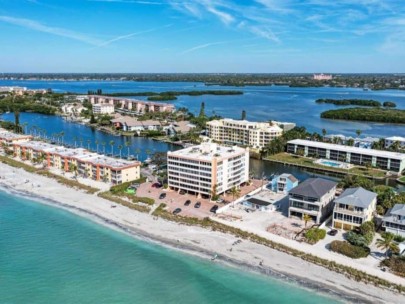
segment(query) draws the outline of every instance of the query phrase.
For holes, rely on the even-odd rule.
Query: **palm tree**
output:
[[[118,147],[119,151],[119,157],[121,160],[121,152],[122,154],[123,145],[119,145]]]
[[[139,155],[141,152],[142,151],[138,148],[136,149],[135,150],[136,154],[137,156],[136,157],[138,161],[139,159]]]
[[[25,134],[29,133],[27,131],[27,129],[28,123],[26,122],[25,122],[21,124],[24,135]]]
[[[113,150],[115,142],[114,142],[112,139],[109,143],[111,147],[111,153],[113,157],[114,155],[113,154]]]
[[[102,147],[103,145],[103,154],[105,154],[105,149],[106,143],[104,140],[103,142],[101,142]]]
[[[399,151],[401,147],[401,143],[398,141],[394,141],[396,142],[393,142],[389,148],[391,148],[389,149],[395,152],[398,152]]]
[[[79,137],[75,136],[73,138],[74,144],[75,149],[77,146],[77,142],[78,138]]]
[[[390,251],[394,253],[395,253],[399,252],[399,248],[396,242],[394,242],[394,234],[386,232],[382,234],[382,239],[378,239],[376,242],[376,245],[378,248],[385,249],[385,256],[388,257],[388,252]]]
[[[96,147],[96,151],[98,154],[99,148],[99,141],[97,140],[95,140]]]
[[[79,139],[80,145],[81,148],[83,145],[83,138],[81,138]]]
[[[233,199],[234,201],[236,196],[236,198],[239,198],[241,194],[241,190],[235,186],[233,186],[230,190],[230,194],[232,195]]]
[[[312,217],[311,216],[307,214],[303,214],[303,217],[302,218],[305,224],[305,228],[307,227],[307,223],[312,220]]]
[[[73,164],[75,163],[70,163],[69,167],[69,171],[75,174],[76,177],[77,175],[77,165]]]
[[[148,159],[150,154],[151,154],[151,150],[150,149],[146,149],[145,151],[146,153]]]
[[[359,130],[356,130],[357,137],[360,137],[361,133],[362,135],[362,130],[358,129]]]
[[[325,139],[324,140],[326,133],[327,135],[327,130],[326,129],[322,129],[322,138],[323,142]]]
[[[91,141],[89,138],[87,141],[87,150],[90,150],[90,145]]]
[[[60,132],[61,143],[63,146],[64,140],[64,138],[65,132],[63,131]]]
[[[127,148],[127,159],[131,158],[130,157],[130,142],[129,141],[125,141],[125,145]]]

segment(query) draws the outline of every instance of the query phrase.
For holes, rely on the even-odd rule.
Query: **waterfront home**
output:
[[[333,210],[333,202],[335,195],[337,183],[332,181],[320,178],[309,178],[292,189],[289,193],[289,209],[288,211],[289,217],[298,217],[302,219],[305,214],[310,215],[313,220],[316,224],[320,224],[328,217],[329,217]]]
[[[119,117],[111,120],[111,123],[118,129],[122,129],[123,131],[130,132],[139,132],[137,133],[144,131],[156,131],[161,129],[162,127],[160,122],[159,121],[151,120],[139,121],[135,118],[127,116],[121,116]]]
[[[25,142],[30,140],[34,137],[33,136],[24,134],[17,134],[9,131],[5,129],[0,128],[0,143],[2,144],[11,145],[15,143],[21,142]]]
[[[277,124],[270,122],[252,122],[244,120],[224,119],[220,119],[207,122],[207,129],[208,135],[211,139],[221,143],[226,144],[249,146],[254,148],[261,149],[265,146],[272,140],[282,135],[283,131]]]
[[[393,208],[389,209],[385,215],[384,215],[382,223],[382,227],[384,227],[386,232],[388,232],[405,237],[405,204],[396,204]]]
[[[131,161],[109,157],[91,152],[83,148],[68,148],[38,141],[30,141],[14,144],[14,155],[23,160],[28,160],[33,163],[42,163],[49,168],[55,168],[65,172],[73,172],[82,176],[93,179],[97,181],[102,181],[114,184],[119,184],[135,180],[140,178],[140,162],[136,161]]]
[[[313,157],[344,162],[356,165],[369,165],[383,169],[392,171],[400,174],[405,168],[405,154],[393,152],[347,146],[307,140],[296,139],[288,142],[287,145],[287,153],[295,154],[304,156]]]
[[[338,197],[334,201],[335,204],[333,214],[333,227],[338,229],[351,230],[367,221],[371,221],[376,208],[377,198],[377,194],[360,187],[352,188],[347,189]]]
[[[274,177],[268,186],[274,192],[287,194],[290,190],[298,185],[298,180],[291,174],[284,173],[282,174]]]
[[[109,104],[114,106],[117,111],[140,114],[150,112],[174,112],[175,108],[174,104],[145,101],[133,99],[112,97],[107,96],[89,95],[88,97],[91,104]]]
[[[64,114],[69,114],[69,115],[73,114],[77,116],[78,115],[80,115],[83,110],[87,110],[86,109],[82,104],[74,103],[67,103],[62,106],[61,109]]]
[[[244,148],[220,146],[214,143],[202,143],[202,144],[185,148],[177,151],[168,151],[167,155],[168,165],[168,184],[170,188],[178,191],[183,190],[196,195],[210,195],[214,192],[220,194],[234,187],[238,187],[249,180],[249,150]]]
[[[166,133],[169,136],[173,136],[183,134],[185,134],[189,132],[197,126],[193,124],[188,121],[178,121],[170,123],[168,126],[163,127],[163,129]]]
[[[93,112],[93,114],[98,115],[105,115],[112,114],[115,112],[114,105],[107,104],[103,104],[99,103],[97,104],[93,104],[92,108]]]
[[[242,203],[242,205],[252,210],[256,210],[266,212],[270,212],[275,211],[280,207],[283,202],[288,204],[288,194],[282,193],[283,192],[277,193],[272,191],[266,188],[262,190],[258,193],[254,195],[247,197]]]
[[[314,74],[313,77],[314,80],[332,80],[333,78],[334,77],[330,74],[326,74],[320,73],[322,74]]]
[[[400,148],[405,148],[405,137],[397,136],[391,136],[393,137],[389,137],[385,138],[385,148],[390,148],[394,143],[398,142],[399,149]]]

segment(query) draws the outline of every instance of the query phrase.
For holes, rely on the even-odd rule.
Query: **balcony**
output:
[[[362,210],[364,211],[349,210],[351,209],[340,208],[335,206],[334,211],[335,212],[337,212],[351,215],[358,216],[367,216],[366,211]]]

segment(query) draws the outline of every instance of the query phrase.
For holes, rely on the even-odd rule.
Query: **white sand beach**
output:
[[[116,204],[91,194],[69,188],[49,178],[37,175],[0,163],[0,186],[7,190],[38,198],[42,202],[66,209],[79,215],[84,216],[111,227],[125,231],[137,237],[149,239],[186,252],[207,258],[211,258],[215,253],[219,256],[214,262],[220,262],[239,267],[245,271],[250,270],[296,282],[307,287],[341,297],[348,302],[365,303],[405,303],[405,296],[392,291],[357,282],[337,273],[304,261],[301,259],[246,240],[236,245],[231,245],[237,240],[234,236],[197,227],[186,226],[160,219],[156,220],[151,215],[138,212],[119,205],[114,208],[110,207]],[[405,286],[405,279],[383,272],[380,277]]]

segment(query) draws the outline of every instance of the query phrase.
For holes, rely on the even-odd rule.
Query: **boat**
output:
[[[152,159],[148,157],[144,162],[148,164],[152,162]]]

